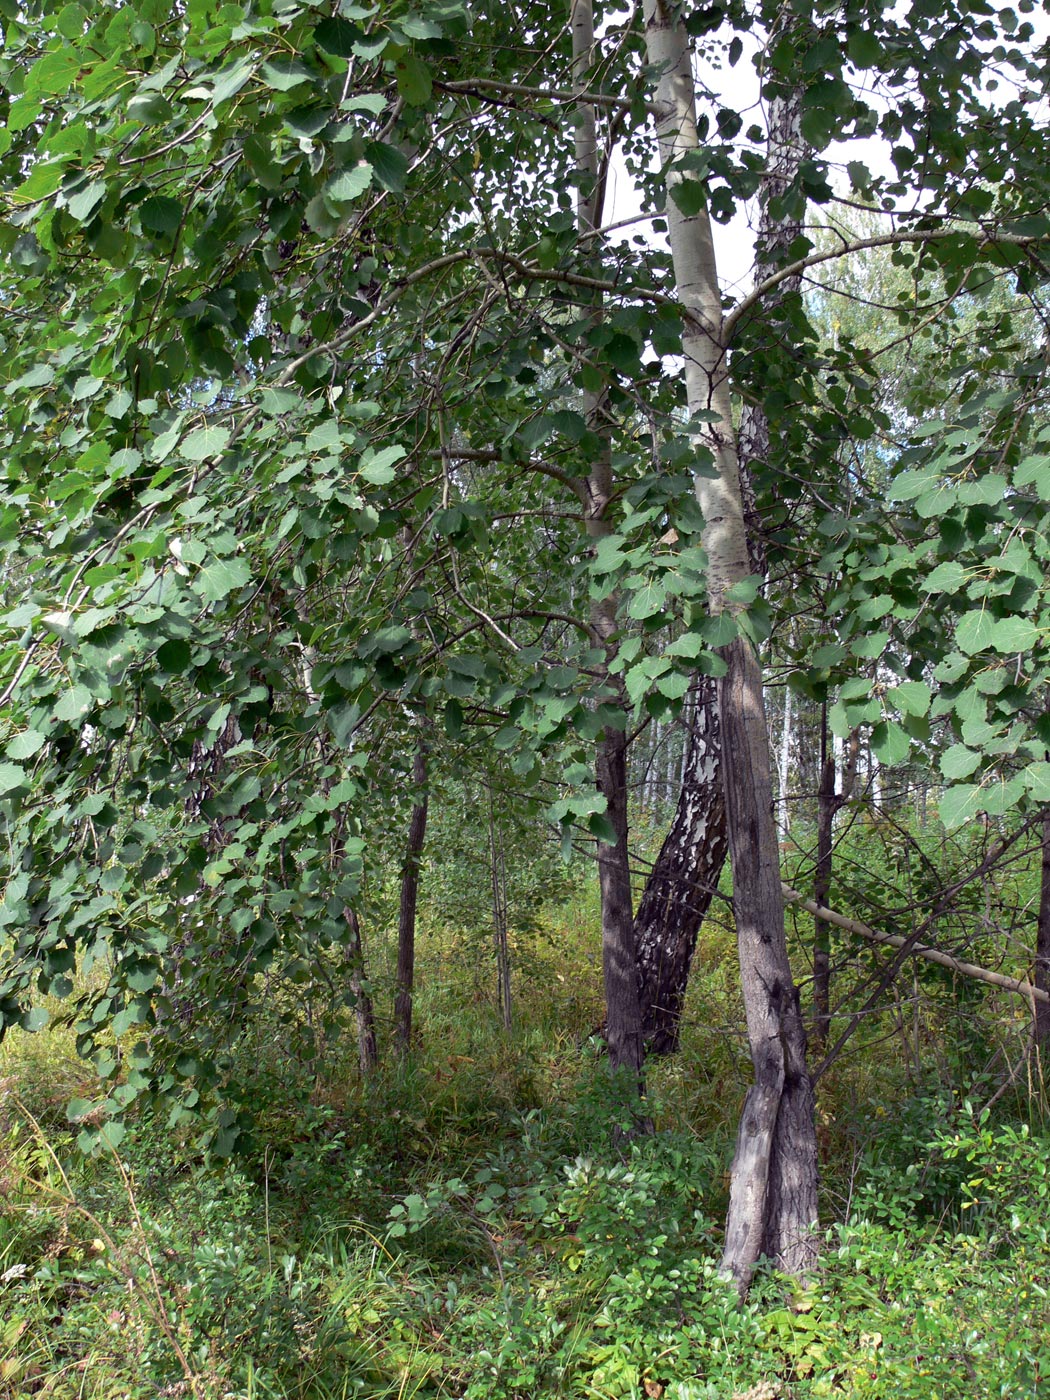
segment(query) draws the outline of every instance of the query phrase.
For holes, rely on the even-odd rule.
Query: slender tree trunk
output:
[[[1042,833],[1041,885],[1033,982],[1038,990],[1050,993],[1050,809],[1043,816]],[[1034,1027],[1034,1042],[1043,1058],[1044,1072],[1047,1067],[1046,1056],[1050,1048],[1050,1003],[1036,999],[1035,1004]]]
[[[359,919],[356,910],[349,906],[343,910],[350,934],[347,952],[350,965],[350,984],[355,1000],[355,1014],[360,1072],[363,1080],[368,1081],[375,1072],[378,1062],[376,1028],[373,1002],[365,980],[364,952]]]
[[[397,975],[395,1009],[395,1046],[399,1058],[404,1059],[411,1049],[414,984],[416,917],[421,859],[424,845],[428,810],[428,760],[426,743],[420,740],[414,756],[412,774],[415,798],[410,821],[402,870],[399,909]]]
[[[742,986],[755,1079],[744,1105],[732,1170],[723,1269],[745,1293],[761,1252],[769,1252],[779,1267],[794,1274],[805,1273],[816,1259],[817,1161],[812,1089],[806,1067],[805,1029],[787,955],[761,670],[750,642],[742,633],[721,651],[726,668],[718,689],[722,741],[728,760],[724,775]],[[658,90],[660,156],[668,185],[667,212],[677,292],[684,306],[683,346],[687,404],[691,414],[708,418],[697,433],[697,451],[715,470],[695,477],[695,489],[705,523],[709,602],[712,613],[733,612],[726,593],[751,573],[740,468],[728,385],[720,290],[707,210],[684,216],[673,198],[682,157],[699,149],[690,50],[680,8],[666,0],[644,0],[648,58],[661,75]]]
[[[626,707],[623,728],[607,726],[599,743],[596,765],[597,786],[606,799],[606,811],[615,841],[598,843],[607,1039],[609,1066],[614,1075],[624,1071],[638,1098],[644,1091],[642,1076],[644,1053],[637,975],[628,846]],[[607,415],[607,395],[601,390],[584,392],[584,417],[600,443],[586,485],[585,518],[588,536],[594,543],[611,533],[607,513],[614,492]],[[576,110],[575,145],[577,183],[577,230],[581,236],[592,234],[600,224],[603,200],[594,107],[582,102]],[[592,0],[570,0],[569,12],[573,54],[573,79],[576,90],[584,90],[595,52]],[[591,626],[607,653],[605,673],[611,686],[618,685],[607,669],[616,652],[616,597],[597,599],[591,610]],[[597,298],[590,316],[596,324],[603,314]],[[646,1123],[639,1111],[636,1115],[639,1127]],[[589,239],[587,246],[593,248],[597,240]]]
[[[792,693],[789,685],[784,688],[784,705],[778,761],[778,801],[779,825],[782,838],[786,840],[790,833],[791,818],[789,792],[790,758],[792,731]]]
[[[833,829],[834,817],[837,810],[836,769],[834,756],[828,752],[827,712],[825,703],[821,708],[821,765],[817,796],[817,844],[813,899],[819,905],[827,908],[830,904]],[[830,925],[816,917],[814,921],[813,1036],[814,1052],[822,1056],[826,1044],[830,1018],[831,942]]]
[[[681,1014],[698,933],[716,890],[728,848],[722,780],[716,682],[713,677],[700,675],[693,683],[691,713],[683,778],[673,820],[639,901],[635,927],[643,1032],[650,1054],[669,1055],[678,1049]]]

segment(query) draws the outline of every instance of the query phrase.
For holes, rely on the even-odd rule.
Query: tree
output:
[[[889,508],[851,513],[831,446],[864,430],[850,350],[821,347],[791,280],[884,245],[915,272],[958,289],[997,268],[1034,287],[1048,230],[1037,106],[1045,64],[1025,19],[991,61],[1021,83],[1018,99],[994,106],[985,93],[992,22],[976,11],[806,10],[779,28],[772,7],[705,10],[647,3],[644,23],[614,4],[574,8],[578,32],[541,0],[473,11],[459,0],[319,9],[305,3],[89,7],[18,7],[6,32],[3,262],[5,348],[6,748],[0,779],[8,851],[0,999],[5,1023],[41,1024],[36,992],[72,993],[71,969],[104,954],[111,971],[75,1007],[82,1046],[109,1085],[104,1115],[148,1094],[209,1117],[216,1151],[229,1151],[246,1122],[228,1051],[268,985],[311,989],[336,1029],[354,994],[330,977],[360,955],[350,919],[377,853],[403,837],[423,784],[408,777],[422,727],[430,726],[429,778],[462,747],[491,744],[520,785],[533,784],[568,840],[581,828],[600,843],[613,1059],[637,1083],[643,1064],[627,862],[626,751],[640,723],[676,714],[698,670],[716,676],[744,990],[756,1077],[738,1140],[725,1264],[743,1289],[762,1250],[795,1271],[812,1261],[816,1160],[804,1032],[785,946],[760,656],[791,569],[845,581],[822,605],[827,643],[849,647],[889,615],[904,642],[883,664],[900,680],[875,698],[841,686],[833,721],[866,726],[888,762],[943,714],[960,732],[943,806],[947,819],[1047,798],[1036,698],[1045,670],[1039,502],[1047,493],[1039,424],[1045,364],[1029,354],[999,397],[961,396],[957,421],[891,445]],[[770,181],[767,131],[749,126],[727,89],[696,114],[693,41],[734,67],[750,30],[760,39],[765,97],[797,108],[807,156],[769,203],[770,218],[793,227],[810,201],[831,202],[830,144],[877,130],[893,145],[893,176],[849,162],[849,196],[882,218],[881,231],[820,251],[800,232],[749,296],[723,306],[711,228]],[[646,221],[670,228],[671,253],[647,236],[616,244],[599,226],[603,156],[618,144],[644,192]],[[743,497],[735,393],[763,408],[770,440],[754,458],[755,511]],[[207,1014],[175,1033],[170,989],[180,977]],[[765,543],[772,581],[764,599],[746,545],[749,512]],[[909,616],[924,596],[966,600],[957,619]],[[195,763],[220,747],[223,760],[197,813]],[[558,764],[555,791],[545,791],[544,757]],[[132,1070],[119,1084],[112,1035]],[[877,111],[864,84],[894,97]]]

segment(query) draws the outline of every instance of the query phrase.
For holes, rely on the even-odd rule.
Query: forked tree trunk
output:
[[[412,777],[415,799],[410,820],[401,875],[399,910],[395,1013],[395,1048],[399,1058],[404,1059],[409,1053],[412,1041],[416,920],[420,869],[428,815],[428,761],[426,744],[421,739],[413,760]]]
[[[682,1009],[698,934],[718,885],[728,847],[722,779],[716,681],[712,676],[700,675],[692,684],[685,766],[673,821],[644,887],[634,919],[643,1033],[649,1054],[670,1055],[678,1050]]]
[[[812,1088],[807,1071],[805,1030],[787,955],[761,670],[750,642],[743,633],[721,650],[726,669],[718,690],[725,765],[724,776],[742,987],[755,1079],[744,1105],[732,1170],[723,1269],[745,1293],[760,1255],[765,1251],[786,1272],[804,1274],[814,1261],[817,1212],[817,1160]],[[667,212],[677,292],[684,307],[683,345],[687,406],[701,426],[696,433],[697,454],[712,465],[712,475],[698,474],[694,485],[705,524],[709,604],[712,614],[736,609],[726,594],[751,573],[740,471],[727,374],[720,289],[707,210],[688,217],[672,198],[684,157],[699,148],[690,49],[680,7],[667,0],[644,0],[648,59],[661,74],[657,93],[660,154],[669,192]]]

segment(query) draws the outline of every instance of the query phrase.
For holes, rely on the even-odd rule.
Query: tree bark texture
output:
[[[814,1261],[817,1212],[817,1161],[812,1091],[806,1068],[806,1034],[787,955],[761,668],[751,644],[742,632],[721,652],[727,669],[718,686],[725,788],[742,987],[755,1080],[744,1105],[732,1170],[723,1269],[744,1294],[761,1253],[769,1252],[780,1269],[804,1274]],[[697,450],[712,468],[695,476],[696,494],[705,523],[703,541],[708,561],[708,596],[711,613],[733,611],[726,594],[751,573],[740,468],[730,400],[720,292],[710,222],[706,210],[685,216],[672,198],[682,158],[699,148],[690,50],[680,8],[666,0],[644,0],[648,58],[660,74],[657,96],[660,155],[668,186],[667,212],[676,286],[684,308],[683,343],[687,404],[692,415],[706,415],[696,435]]]
[[[690,718],[683,777],[673,821],[644,887],[634,919],[643,1032],[648,1052],[660,1056],[677,1052],[682,1010],[698,934],[718,885],[728,847],[722,779],[722,759],[715,678],[701,674],[691,686],[692,705],[686,711]]]
[[[347,952],[350,966],[350,984],[355,1000],[354,1005],[358,1046],[359,1068],[363,1080],[368,1081],[375,1072],[378,1062],[376,1029],[373,1002],[365,981],[364,955],[360,924],[356,911],[348,905],[343,911],[350,935]]]
[[[416,918],[421,860],[424,846],[428,811],[428,758],[426,744],[420,741],[413,760],[412,777],[415,795],[406,843],[405,857],[402,865],[399,910],[395,1013],[395,1045],[398,1056],[403,1059],[411,1049],[414,981]]]

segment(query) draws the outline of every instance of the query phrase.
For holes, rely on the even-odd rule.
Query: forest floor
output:
[[[12,1033],[0,1050],[0,1396],[98,1400],[350,1400],[470,1397],[474,1400],[802,1400],[841,1397],[899,1400],[1050,1397],[1050,1124],[1045,1089],[1024,1076],[987,1111],[995,1086],[978,1075],[992,1016],[942,1001],[869,1027],[820,1088],[825,1239],[820,1273],[805,1287],[763,1272],[743,1307],[717,1275],[728,1161],[749,1067],[735,999],[730,931],[709,926],[701,944],[680,1055],[651,1066],[649,1087],[655,1136],[614,1149],[604,1061],[588,1037],[602,1016],[592,897],[586,892],[515,939],[516,1027],[510,1038],[500,1030],[487,951],[474,939],[435,933],[420,938],[419,1044],[410,1062],[359,1082],[351,1041],[306,1065],[289,1059],[274,1022],[261,1020],[241,1052],[254,1071],[256,1129],[232,1162],[208,1162],[191,1130],[139,1115],[116,1150],[81,1157],[65,1107],[91,1086],[68,1032]]]

